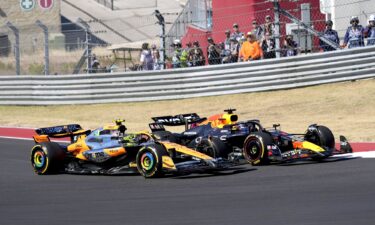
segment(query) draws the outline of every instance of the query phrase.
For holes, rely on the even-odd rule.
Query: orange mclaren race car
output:
[[[34,136],[35,144],[31,151],[31,163],[34,170],[37,174],[66,173],[83,174],[116,174],[139,173],[145,177],[156,177],[166,174],[183,174],[195,172],[204,172],[223,169],[230,167],[234,164],[226,160],[218,159],[179,144],[166,141],[156,141],[153,135],[147,132],[129,133],[125,133],[126,127],[122,124],[123,120],[117,120],[115,125],[105,126],[92,131],[88,130],[83,130],[80,125],[74,124],[63,126],[58,126],[36,129],[37,135]],[[56,138],[69,137],[71,140],[69,144],[63,144],[51,141],[50,137]],[[157,124],[152,128],[157,129]]]

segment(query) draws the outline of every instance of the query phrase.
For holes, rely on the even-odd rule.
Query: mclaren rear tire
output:
[[[52,142],[46,142],[34,146],[31,151],[31,162],[34,172],[39,175],[52,174],[58,173],[62,169],[64,160],[66,153],[59,144]]]
[[[152,178],[159,177],[163,176],[163,165],[162,156],[167,154],[167,153],[163,145],[157,143],[153,145],[146,146],[139,150],[136,157],[137,170],[138,170],[140,174],[146,178]]]
[[[244,142],[243,153],[245,159],[251,164],[255,166],[258,165],[264,165],[269,163],[268,153],[268,149],[267,148],[272,145],[272,138],[270,134],[263,132],[256,132],[251,134],[246,138]]]

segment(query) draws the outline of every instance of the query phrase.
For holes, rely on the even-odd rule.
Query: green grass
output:
[[[221,112],[227,108],[237,108],[238,115],[240,120],[259,119],[264,126],[271,127],[273,123],[281,123],[281,128],[286,131],[300,133],[305,131],[308,125],[316,123],[325,125],[332,129],[337,138],[342,134],[348,137],[350,141],[375,141],[375,79],[326,85],[281,91],[242,94],[166,101],[108,104],[51,106],[0,106],[0,125],[35,127],[39,127],[73,123],[80,123],[83,127],[91,129],[109,123],[118,118],[126,118],[126,124],[130,131],[143,130],[147,129],[152,116],[171,115],[183,113],[197,112],[200,116],[207,116]],[[170,128],[175,130],[180,128]]]

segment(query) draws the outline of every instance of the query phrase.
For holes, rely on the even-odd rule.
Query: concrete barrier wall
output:
[[[159,71],[134,72],[107,74],[39,76],[0,76],[0,105],[50,105],[73,104],[84,104],[145,101],[177,99],[251,92],[294,88],[375,77],[375,46],[350,50],[345,50],[326,53],[319,53],[286,58],[212,66]]]

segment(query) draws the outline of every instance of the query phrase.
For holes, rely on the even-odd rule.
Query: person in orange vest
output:
[[[258,60],[260,59],[262,55],[262,51],[260,46],[257,40],[256,41],[256,36],[250,32],[248,32],[247,35],[247,40],[242,44],[239,55],[239,61],[243,61]]]

